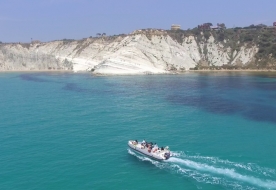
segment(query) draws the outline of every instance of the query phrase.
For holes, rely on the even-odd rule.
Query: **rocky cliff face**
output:
[[[181,40],[175,38],[166,31],[160,30],[139,30],[128,35],[124,35],[108,37],[90,38],[79,40],[68,40],[56,41],[45,43],[21,44],[0,44],[0,70],[4,71],[11,70],[27,71],[28,70],[62,70],[85,71],[92,71],[99,74],[121,74],[164,73],[172,71],[178,71],[191,69],[199,65],[204,66],[243,65],[249,64],[254,61],[254,57],[258,50],[257,45],[241,45],[238,50],[225,46],[225,43],[216,41],[214,36],[209,36],[207,40],[203,34],[198,36],[188,35],[190,36],[181,36]]]

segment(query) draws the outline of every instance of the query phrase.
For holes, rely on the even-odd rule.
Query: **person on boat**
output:
[[[155,144],[152,149],[154,153],[155,152],[159,149],[158,148]]]
[[[146,142],[144,139],[141,143],[142,146],[145,146]]]
[[[155,144],[151,146],[152,148],[153,153],[155,153],[158,149],[158,147],[156,143],[153,143]]]

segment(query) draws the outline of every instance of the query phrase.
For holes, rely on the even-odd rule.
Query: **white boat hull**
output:
[[[128,146],[133,150],[141,154],[145,155],[149,157],[160,161],[169,159],[171,155],[170,151],[166,149],[164,150],[158,150],[157,148],[155,149],[150,149],[146,147],[142,146],[141,142],[136,143],[136,142],[131,140],[128,142]]]

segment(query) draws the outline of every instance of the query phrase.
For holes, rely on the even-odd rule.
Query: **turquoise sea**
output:
[[[189,73],[178,75],[112,76],[94,76],[90,74],[58,73],[0,73],[0,190],[25,189],[53,190],[58,189],[158,189],[190,190],[197,189],[210,190],[233,189],[243,190],[276,189],[276,73],[225,72]],[[167,161],[160,162],[138,155],[128,149],[127,144],[128,139],[144,140],[155,142],[160,146],[168,145],[175,155]]]

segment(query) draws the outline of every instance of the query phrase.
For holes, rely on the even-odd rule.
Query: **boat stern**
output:
[[[171,153],[169,152],[167,152],[164,154],[165,160],[167,160],[171,157]]]

